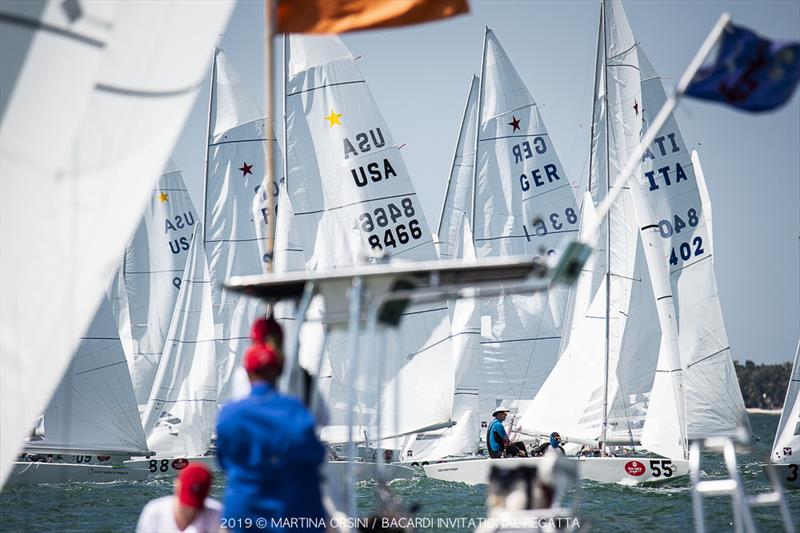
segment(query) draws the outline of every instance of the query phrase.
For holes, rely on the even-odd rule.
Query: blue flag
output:
[[[778,43],[761,37],[748,29],[729,24],[725,30],[720,44],[717,59],[713,64],[698,71],[684,93],[697,98],[722,102],[747,111],[766,111],[774,109],[786,103],[800,80],[800,42]]]

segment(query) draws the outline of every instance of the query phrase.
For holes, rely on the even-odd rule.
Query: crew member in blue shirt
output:
[[[222,409],[217,422],[217,460],[228,476],[224,497],[222,523],[229,529],[235,531],[324,531],[325,518],[320,489],[320,469],[324,456],[324,447],[316,436],[314,419],[298,399],[278,393],[275,384],[282,371],[283,359],[273,343],[255,340],[246,352],[242,362],[252,387],[249,396]]]
[[[493,419],[488,428],[486,438],[488,451],[491,458],[498,458],[502,457],[504,450],[511,444],[503,425],[509,411],[507,408],[499,407],[493,412]]]

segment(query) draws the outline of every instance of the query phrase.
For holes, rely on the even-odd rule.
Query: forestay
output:
[[[233,3],[221,2],[138,3],[52,2],[3,3],[2,44],[12,75],[3,79],[0,141],[4,175],[15,178],[1,180],[2,279],[2,341],[0,403],[2,414],[0,481],[5,479],[11,461],[37,414],[42,412],[91,320],[109,280],[119,265],[119,255],[135,227],[147,194],[161,172],[195,97],[212,43],[226,22]],[[40,335],[41,323],[48,323],[48,336]],[[47,213],[47,217],[31,218],[31,213]]]
[[[162,456],[187,455],[201,455],[209,449],[217,408],[217,368],[215,332],[212,299],[212,283],[201,238],[201,225],[197,223],[185,269],[181,279],[179,294],[172,317],[165,346],[143,418],[143,423],[149,449]]]
[[[142,409],[147,403],[162,353],[179,291],[193,233],[198,217],[180,171],[170,159],[156,187],[152,190],[144,214],[131,242],[126,248],[122,272],[127,308],[114,313],[126,318],[117,317],[123,334],[131,337],[131,353],[126,353],[138,404]]]
[[[771,454],[771,461],[778,463],[800,462],[800,341],[799,339],[793,364],[791,378],[787,391],[781,416]]]
[[[100,453],[141,454],[146,453],[147,447],[138,412],[126,360],[109,300],[105,295],[64,376],[44,413],[44,437],[26,445],[26,450],[33,453],[37,449]]]
[[[479,124],[476,134],[477,162],[473,178],[476,184],[471,212],[473,237],[477,257],[525,255],[530,256],[555,253],[563,236],[577,233],[579,217],[571,184],[562,167],[536,104],[492,31],[487,28],[484,40],[484,50],[478,110]],[[555,363],[559,350],[568,290],[554,287],[545,293],[529,294],[505,294],[480,301],[481,328],[480,409],[481,421],[487,422],[495,407],[501,403],[521,409],[539,389]]]
[[[436,257],[428,225],[399,150],[350,52],[337,37],[290,37],[286,54],[286,117],[288,172],[287,189],[292,208],[291,233],[282,226],[277,229],[296,245],[278,247],[280,251],[303,250],[303,263],[288,265],[308,270],[331,269],[365,262],[374,249],[384,251],[392,260],[430,260]],[[301,361],[312,374],[321,368],[320,386],[330,412],[330,423],[323,431],[323,438],[331,442],[346,442],[348,433],[347,389],[352,385],[358,390],[355,435],[360,440],[408,432],[449,421],[452,410],[453,386],[453,358],[446,309],[442,306],[411,307],[405,314],[398,331],[381,331],[378,341],[362,334],[360,363],[355,375],[349,366],[346,333],[331,330],[324,353],[312,339],[318,336],[322,309],[315,305],[304,331]],[[383,400],[379,405],[376,390],[382,387]],[[378,428],[378,411],[382,419]]]
[[[691,157],[673,114],[643,157],[641,174],[635,175],[641,200],[640,219],[643,238],[649,248],[660,252],[648,258],[653,279],[663,278],[666,288],[657,291],[659,314],[676,324],[680,361],[673,365],[673,379],[680,376],[674,370],[683,366],[683,381],[689,439],[734,434],[739,423],[747,423],[747,417],[734,367],[721,310],[714,271],[713,248],[703,200],[696,179]],[[638,54],[641,67],[643,118],[645,128],[649,116],[654,116],[667,99],[662,82],[640,48]],[[682,419],[680,402],[678,420]]]
[[[263,273],[271,259],[265,254],[273,231],[268,225],[266,205],[261,202],[267,171],[265,167],[267,142],[274,142],[275,169],[281,168],[280,152],[275,139],[266,140],[265,116],[242,83],[240,75],[224,53],[217,48],[214,58],[210,105],[204,217],[206,228],[203,238],[212,281],[217,329],[218,383],[219,402],[229,401],[231,376],[240,361],[249,340],[249,328],[255,318],[266,311],[257,300],[221,290],[222,283],[232,276]],[[274,179],[271,184],[277,201],[277,184]]]

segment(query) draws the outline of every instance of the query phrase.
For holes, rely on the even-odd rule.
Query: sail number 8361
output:
[[[422,237],[422,230],[415,216],[416,212],[411,199],[407,197],[402,199],[398,205],[391,201],[384,207],[378,207],[371,211],[362,213],[358,218],[358,222],[362,230],[368,234],[367,240],[371,248],[381,249],[390,247],[395,248]],[[402,219],[408,220],[399,223],[397,222]]]

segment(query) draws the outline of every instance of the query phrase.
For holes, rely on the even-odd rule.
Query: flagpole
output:
[[[275,231],[275,201],[273,187],[275,173],[274,164],[274,143],[276,142],[273,123],[275,105],[274,104],[274,44],[275,26],[274,22],[275,14],[275,5],[274,0],[265,0],[265,43],[266,105],[267,109],[266,132],[265,132],[267,144],[265,167],[266,171],[266,177],[265,181],[266,191],[268,228],[267,251],[269,259],[266,266],[268,274],[273,272]]]
[[[613,204],[622,192],[624,187],[638,166],[639,162],[676,107],[691,81],[719,40],[730,21],[729,13],[723,13],[687,67],[674,90],[660,110],[637,147],[629,158],[627,163],[612,185],[610,192],[598,207],[596,221],[581,234],[580,240],[589,244],[593,244],[597,237],[597,231],[607,216]]]

